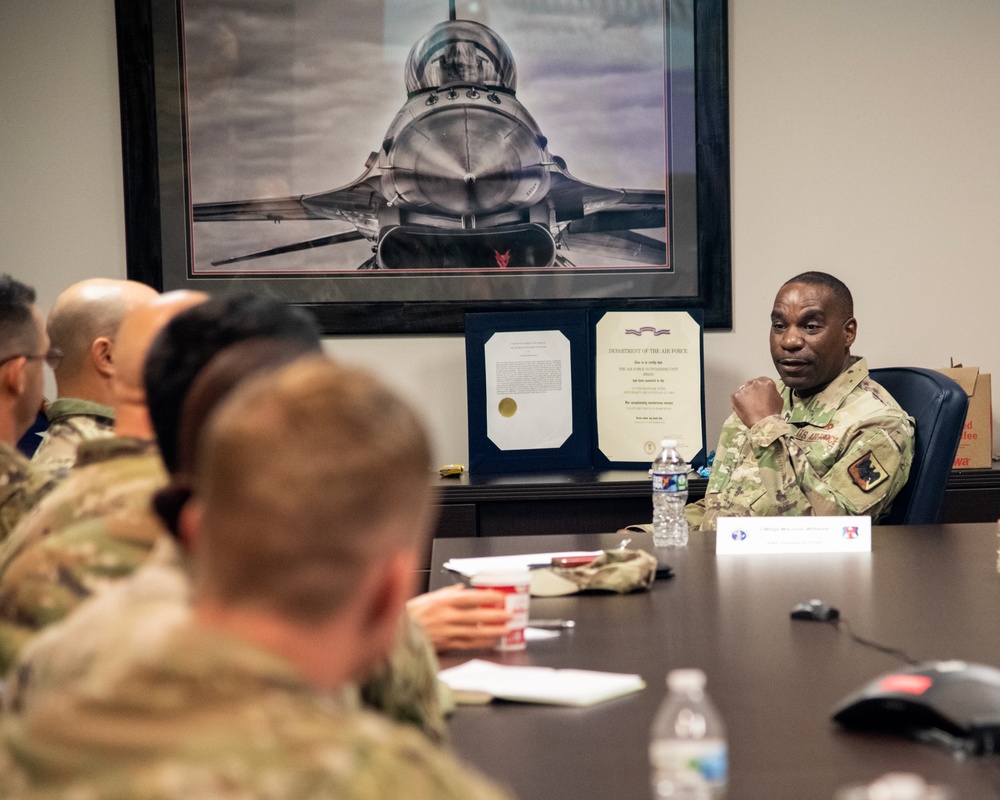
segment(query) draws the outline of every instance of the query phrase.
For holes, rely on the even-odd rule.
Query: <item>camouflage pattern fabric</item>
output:
[[[778,383],[785,404],[782,414],[768,417],[748,429],[734,413],[725,423],[719,440],[705,498],[685,508],[690,528],[713,532],[718,516],[870,515],[875,520],[887,514],[892,501],[907,480],[913,456],[914,423],[883,387],[869,378],[866,360],[858,358],[824,390],[809,398],[793,397],[791,390]]]
[[[52,470],[72,468],[76,463],[78,447],[83,441],[114,437],[114,408],[78,398],[60,398],[46,405],[45,412],[50,422],[32,458],[32,463],[36,468]]]
[[[623,594],[651,588],[655,580],[658,563],[655,557],[643,550],[617,548],[605,550],[590,563],[572,568],[554,566],[550,568],[532,570],[531,594],[537,596],[557,596],[589,590],[609,591]]]
[[[80,605],[73,614],[46,628],[26,643],[8,674],[2,697],[4,715],[24,715],[58,695],[76,694],[86,690],[88,676],[95,675],[105,680],[109,674],[128,668],[136,654],[147,650],[177,627],[190,619],[189,606],[190,582],[176,544],[170,537],[162,536],[154,545],[145,564],[129,578],[117,581]]]
[[[132,573],[146,560],[155,543],[169,533],[151,507],[151,495],[165,483],[166,475],[154,445],[139,440],[118,438],[90,442],[81,447],[81,457],[101,457],[83,465],[24,517],[14,534],[0,548],[0,669],[6,669],[24,643],[39,630],[59,620],[96,592]]]
[[[115,517],[127,522],[136,519],[141,523],[159,524],[159,519],[150,506],[151,494],[165,484],[167,479],[155,442],[131,437],[114,437],[86,442],[79,447],[77,467],[18,524],[17,531],[0,546],[0,577],[4,574],[15,557],[44,538],[82,521]]]
[[[0,620],[0,652],[7,668],[13,660],[4,694],[6,713],[22,713],[55,691],[60,694],[74,693],[93,678],[124,671],[181,622],[189,620],[190,580],[175,541],[161,530],[149,530],[146,542],[133,535],[133,552],[124,544],[126,557],[120,557],[116,538],[101,530],[99,522],[84,523],[79,530],[48,538],[31,550],[48,549],[64,538],[83,539],[102,555],[100,559],[84,558],[85,589],[90,599],[75,593],[60,574],[41,570],[34,586],[37,610],[28,608],[23,625]],[[360,688],[347,689],[359,708],[361,701],[396,720],[417,726],[435,741],[443,741],[446,731],[445,713],[454,708],[448,689],[437,680],[438,661],[424,631],[405,615],[398,638],[387,662]],[[71,545],[60,543],[55,551],[66,572],[72,573]],[[43,620],[47,626],[39,635],[32,636],[41,626]]]
[[[4,442],[0,442],[0,542],[5,542],[26,513],[57,485],[57,479],[47,472],[33,469],[30,462],[15,448]]]
[[[399,633],[390,657],[361,687],[361,698],[365,704],[386,714],[394,720],[412,724],[420,728],[434,741],[445,741],[447,728],[445,715],[453,710],[454,703],[448,688],[437,679],[439,664],[432,645],[421,627],[404,613]]]
[[[96,671],[78,693],[54,694],[21,713],[3,716],[2,733],[12,764],[0,784],[0,797],[123,798],[169,800],[255,798],[282,800],[335,797],[344,800],[383,800],[388,797],[415,800],[499,800],[506,795],[411,727],[396,724],[381,716],[351,708],[343,698],[317,692],[306,685],[291,666],[277,656],[189,621],[180,624],[136,656],[127,670]]]

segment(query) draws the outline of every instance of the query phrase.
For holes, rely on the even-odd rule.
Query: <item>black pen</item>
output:
[[[529,620],[526,626],[543,629],[569,629],[575,627],[575,623],[573,620],[553,619],[539,619],[537,620]]]

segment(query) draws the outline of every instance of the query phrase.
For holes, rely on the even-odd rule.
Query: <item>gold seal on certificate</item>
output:
[[[503,417],[508,418],[513,417],[517,411],[517,404],[515,400],[509,397],[505,397],[500,400],[498,407],[499,414]]]
[[[648,462],[655,453],[655,443],[664,438],[676,438],[680,454],[689,462],[703,447],[701,330],[699,324],[689,313],[681,311],[607,312],[597,324],[595,336],[597,449],[612,462]]]

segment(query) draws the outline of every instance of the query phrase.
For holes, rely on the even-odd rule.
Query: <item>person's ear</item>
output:
[[[24,392],[26,388],[26,376],[25,367],[27,363],[27,359],[23,357],[18,357],[7,362],[0,367],[0,384],[8,395],[14,396],[18,396]]]
[[[405,603],[413,595],[418,559],[416,550],[406,549],[396,552],[383,562],[371,587],[368,601],[365,606],[362,625],[373,651],[380,653],[388,653],[392,646],[398,630],[401,616],[405,611]]]
[[[180,512],[178,519],[178,537],[186,553],[190,554],[195,551],[199,542],[203,523],[203,506],[197,499],[192,497],[187,500]]]
[[[845,322],[844,326],[846,347],[849,349],[855,341],[857,329],[857,322],[855,318],[851,317]]]
[[[113,341],[108,337],[99,337],[92,342],[90,349],[90,353],[91,359],[97,371],[105,378],[110,378],[114,372],[113,363]]]

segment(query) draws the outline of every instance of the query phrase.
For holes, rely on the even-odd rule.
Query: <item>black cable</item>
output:
[[[873,640],[862,637],[855,633],[849,621],[842,617],[838,619],[829,620],[829,624],[833,625],[839,632],[841,624],[844,624],[845,632],[851,639],[857,643],[902,660],[905,663],[912,666],[922,663],[920,660],[915,659],[905,651],[899,648],[890,647],[879,643]]]

